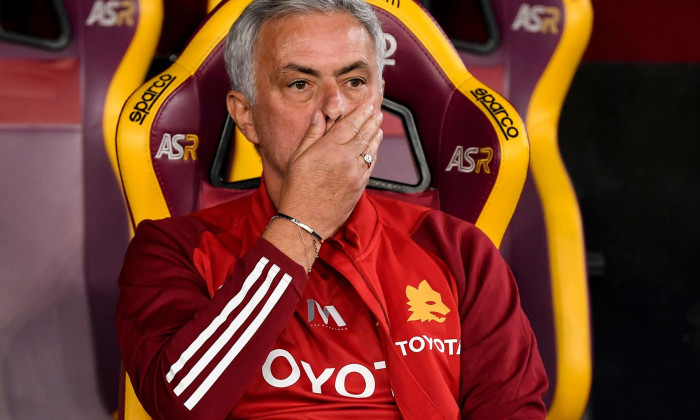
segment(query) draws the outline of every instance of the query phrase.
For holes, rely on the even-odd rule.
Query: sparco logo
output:
[[[108,27],[115,26],[134,26],[135,22],[136,0],[108,0],[110,1],[96,0],[86,21],[86,26],[91,26],[97,23],[100,26],[104,26]]]
[[[489,165],[493,157],[493,149],[489,147],[480,148],[476,147],[470,147],[465,149],[461,146],[457,146],[445,171],[448,172],[456,168],[459,172],[468,173],[476,172],[477,174],[483,171],[486,175],[491,173]],[[479,159],[474,159],[476,155]]]
[[[489,113],[496,122],[507,140],[518,137],[519,133],[518,129],[513,126],[514,122],[503,105],[499,102],[496,99],[486,88],[479,88],[471,92],[476,99]]]
[[[559,30],[558,26],[561,18],[561,10],[557,7],[537,5],[532,6],[526,3],[521,5],[516,17],[510,28],[515,31],[522,29],[531,33],[554,34],[558,34]]]
[[[161,95],[172,83],[177,78],[168,74],[163,74],[149,86],[147,90],[142,93],[140,100],[133,108],[132,111],[129,115],[129,119],[133,122],[137,122],[140,126],[149,114],[152,107],[157,101]]]
[[[166,156],[170,160],[187,160],[191,159],[193,161],[197,159],[196,151],[198,146],[199,140],[197,134],[178,134],[172,135],[168,133],[164,133],[158,150],[155,156],[156,159],[160,159]]]

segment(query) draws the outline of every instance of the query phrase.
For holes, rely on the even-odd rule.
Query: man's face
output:
[[[298,146],[309,126],[315,110],[321,110],[327,121],[327,129],[363,103],[371,103],[377,109],[381,106],[382,96],[373,41],[367,30],[350,14],[340,13],[331,15],[319,14],[294,15],[266,22],[261,28],[256,47],[255,63],[256,79],[256,102],[251,111],[253,133],[246,133],[249,139],[259,147],[266,178],[283,179],[290,158]]]

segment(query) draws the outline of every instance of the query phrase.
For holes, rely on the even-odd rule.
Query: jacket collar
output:
[[[261,178],[260,186],[253,192],[251,197],[250,212],[251,219],[256,231],[262,233],[267,226],[271,218],[278,212],[269,197],[263,176]]]
[[[375,236],[378,226],[378,219],[377,212],[375,208],[368,197],[366,190],[362,194],[352,213],[346,222],[336,234],[331,239],[342,244],[347,251],[357,256],[362,255],[372,247],[370,245]]]

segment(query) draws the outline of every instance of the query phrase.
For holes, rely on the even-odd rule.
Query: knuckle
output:
[[[343,120],[345,126],[347,130],[353,133],[355,133],[359,132],[362,127],[362,122],[355,118],[348,118]]]
[[[368,144],[371,140],[373,136],[365,130],[360,130],[355,137],[358,142],[364,145]]]

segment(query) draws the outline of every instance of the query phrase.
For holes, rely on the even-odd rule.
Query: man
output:
[[[117,328],[124,362],[138,396],[152,416],[169,419],[268,418],[545,418],[542,397],[548,384],[530,326],[521,309],[514,280],[495,247],[474,226],[432,210],[365,194],[381,137],[383,34],[370,8],[360,0],[258,0],[246,9],[229,34],[226,57],[233,90],[226,96],[229,112],[247,138],[257,146],[263,163],[263,183],[252,195],[184,217],[141,223],[130,246],[121,275]]]

